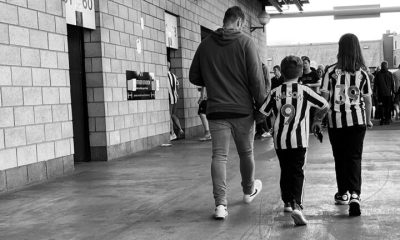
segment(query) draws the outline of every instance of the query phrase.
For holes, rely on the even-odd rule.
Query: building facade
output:
[[[268,46],[268,63],[271,69],[276,65],[280,65],[280,61],[286,56],[290,55],[303,56],[308,56],[313,64],[316,65],[322,64],[324,66],[333,64],[337,62],[338,43],[317,43],[313,44],[286,45]],[[376,40],[374,41],[360,41],[361,46],[364,59],[366,63],[367,67],[374,67],[379,66],[383,59],[383,44],[382,40]]]
[[[250,27],[258,24],[257,16],[263,7],[260,1],[232,0],[222,1],[200,0],[81,0],[0,0],[0,192],[43,181],[72,172],[76,161],[108,161],[169,142],[170,121],[167,82],[167,59],[171,60],[171,71],[176,74],[180,83],[178,114],[188,139],[202,132],[201,122],[197,114],[199,92],[196,86],[189,83],[188,74],[192,58],[201,40],[201,29],[214,30],[221,26],[225,10],[234,5],[242,7],[246,14],[245,33],[253,38],[259,49],[261,59],[266,62],[266,36],[261,30],[250,33]],[[94,30],[66,24],[69,6],[77,6],[88,11],[94,9]],[[139,91],[129,83],[134,78],[137,82],[151,83],[151,98],[136,100],[128,89]],[[178,47],[166,48],[171,32],[166,33],[167,16],[176,20],[175,31]],[[72,16],[78,25],[85,25],[88,20],[83,10],[73,12]]]

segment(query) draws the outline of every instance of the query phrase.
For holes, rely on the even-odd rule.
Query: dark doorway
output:
[[[70,77],[71,99],[73,124],[74,142],[74,151],[75,149],[74,158],[75,162],[90,161],[90,151],[89,138],[88,117],[87,102],[85,73],[84,60],[84,47],[83,28],[70,25],[67,26],[69,56]]]

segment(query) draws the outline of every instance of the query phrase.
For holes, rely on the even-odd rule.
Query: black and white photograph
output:
[[[0,240],[204,240],[381,239],[400,239],[400,78],[400,0],[0,0]]]

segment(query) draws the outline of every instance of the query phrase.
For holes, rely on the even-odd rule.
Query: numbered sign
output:
[[[66,10],[66,20],[67,24],[79,26],[91,29],[96,29],[95,18],[95,13],[94,0],[62,0],[65,2]]]

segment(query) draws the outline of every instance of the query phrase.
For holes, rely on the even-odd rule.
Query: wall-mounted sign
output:
[[[128,100],[140,100],[155,99],[155,93],[157,86],[156,87],[156,82],[154,79],[154,73],[145,72],[127,71],[126,70],[127,86],[127,92]]]
[[[170,48],[177,49],[179,48],[178,43],[178,26],[177,21],[178,21],[177,17],[168,13],[165,13],[165,26],[166,46]]]
[[[136,40],[137,53],[140,54],[141,54],[142,50],[141,41],[139,38]]]
[[[96,29],[95,18],[95,11],[94,0],[62,0],[65,2],[66,12],[66,20],[67,24],[79,26],[91,29]]]

